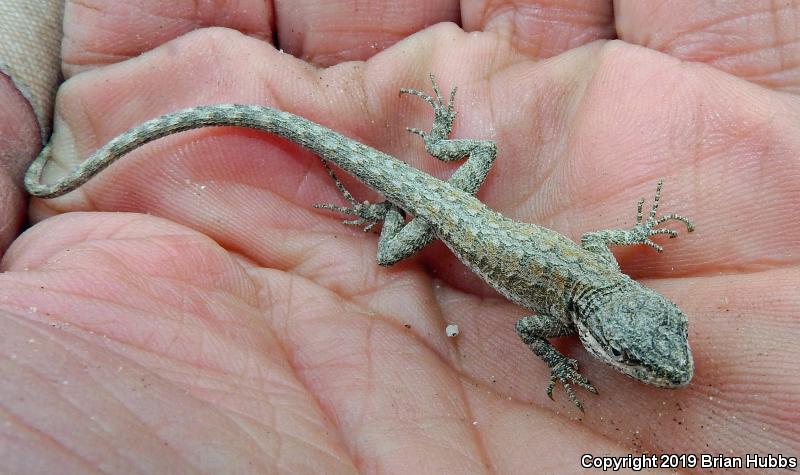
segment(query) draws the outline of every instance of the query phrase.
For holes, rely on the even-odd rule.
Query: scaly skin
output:
[[[671,301],[622,274],[607,245],[645,244],[662,251],[649,237],[656,234],[676,235],[676,231],[654,227],[668,220],[682,221],[691,232],[694,228],[687,218],[674,214],[656,218],[661,186],[659,182],[652,210],[645,221],[642,215],[643,198],[638,204],[637,223],[632,230],[610,230],[584,234],[580,245],[549,229],[508,219],[487,207],[473,196],[484,180],[496,156],[496,145],[491,141],[448,139],[455,116],[453,105],[455,88],[446,104],[431,75],[436,98],[417,90],[404,89],[400,92],[419,96],[434,108],[435,118],[431,131],[408,130],[421,136],[429,153],[442,161],[469,157],[447,182],[431,177],[390,156],[301,117],[271,108],[251,105],[222,104],[192,108],[145,122],[112,140],[67,176],[53,184],[40,184],[40,177],[51,151],[47,146],[28,169],[25,184],[30,194],[44,198],[53,198],[74,190],[122,156],[148,142],[189,129],[216,126],[240,126],[273,133],[301,145],[341,168],[387,198],[382,204],[358,203],[327,168],[351,206],[317,205],[356,217],[345,224],[364,225],[366,230],[383,220],[378,255],[380,265],[389,265],[406,258],[436,238],[441,239],[463,263],[509,299],[537,314],[518,320],[517,331],[524,342],[552,368],[547,393],[551,396],[556,381],[561,383],[576,406],[583,408],[572,387],[576,384],[592,392],[597,391],[578,370],[577,362],[562,355],[546,339],[577,333],[588,351],[619,371],[646,383],[662,387],[678,387],[688,384],[693,374],[693,361],[687,339],[687,318]],[[404,212],[412,214],[415,218],[406,224]]]

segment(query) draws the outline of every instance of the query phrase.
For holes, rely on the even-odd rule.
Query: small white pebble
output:
[[[454,324],[448,324],[445,330],[448,337],[455,337],[459,335],[459,329],[458,325]]]

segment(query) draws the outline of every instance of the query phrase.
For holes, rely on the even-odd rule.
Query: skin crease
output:
[[[478,196],[491,207],[515,219],[536,222],[577,240],[584,231],[632,226],[638,197],[652,198],[657,178],[665,177],[661,210],[691,216],[697,232],[657,241],[667,249],[661,255],[644,246],[616,251],[624,271],[676,302],[687,315],[697,373],[690,387],[674,391],[646,387],[595,361],[571,338],[561,344],[601,394],[579,393],[588,411],[581,415],[557,387],[553,403],[543,394],[550,371],[518,339],[512,325],[525,311],[500,298],[466,270],[437,242],[409,261],[385,270],[374,263],[378,237],[339,224],[339,217],[310,208],[314,202],[343,202],[316,156],[265,134],[228,128],[194,131],[152,143],[123,159],[79,190],[54,201],[32,201],[29,214],[37,224],[16,240],[2,260],[0,306],[3,316],[0,471],[11,473],[319,472],[504,473],[577,471],[581,454],[673,453],[800,454],[800,294],[800,225],[795,204],[800,201],[800,104],[788,45],[783,82],[765,55],[741,55],[734,69],[715,55],[720,37],[699,30],[724,24],[726,36],[749,30],[747,19],[773,14],[798,16],[797,9],[774,12],[755,1],[752,11],[714,13],[712,2],[697,16],[681,2],[666,2],[650,13],[623,1],[598,13],[580,2],[547,2],[531,11],[500,2],[474,3],[458,12],[449,2],[427,2],[422,14],[412,2],[387,2],[354,14],[351,6],[305,1],[291,8],[279,3],[255,20],[219,5],[216,11],[175,13],[157,2],[138,2],[122,14],[101,2],[67,3],[65,69],[81,68],[60,90],[51,179],[71,168],[106,141],[146,119],[194,105],[233,101],[271,105],[309,118],[443,178],[458,165],[435,161],[405,126],[428,128],[433,116],[423,101],[396,93],[401,86],[429,90],[427,72],[434,72],[444,90],[457,85],[455,137],[496,140],[499,156]],[[291,30],[296,27],[283,54],[263,40]],[[690,38],[693,57],[709,64],[682,62],[681,38]],[[377,199],[346,177],[341,178],[358,199]],[[452,24],[423,26],[456,19],[478,33],[466,34]],[[459,338],[444,337],[447,322],[460,325]],[[162,35],[152,25],[158,18],[175,27]],[[594,19],[594,36],[585,34],[586,17]],[[381,45],[375,50],[352,49],[363,42]],[[783,34],[770,47],[797,41]],[[390,4],[408,15],[384,15]],[[622,41],[592,41],[617,34]]]

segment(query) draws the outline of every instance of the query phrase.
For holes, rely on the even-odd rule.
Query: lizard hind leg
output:
[[[436,98],[434,98],[422,91],[408,88],[401,88],[399,93],[413,95],[419,97],[426,101],[434,109],[434,120],[430,133],[417,128],[407,127],[406,130],[423,138],[429,153],[440,160],[449,161],[459,159],[466,155],[465,153],[459,154],[452,154],[453,150],[445,149],[436,146],[439,141],[448,139],[456,114],[454,107],[454,102],[457,86],[451,90],[449,101],[445,103],[435,79],[435,77],[432,73],[429,75]]]
[[[393,207],[390,203],[386,202],[376,203],[370,203],[369,201],[359,202],[352,195],[344,186],[330,167],[326,160],[322,160],[324,166],[329,175],[334,181],[335,185],[345,199],[350,203],[350,207],[341,206],[327,203],[323,204],[317,203],[312,206],[315,208],[332,210],[347,215],[354,216],[355,219],[341,221],[344,225],[363,226],[363,231],[368,232],[380,221],[384,220],[387,214]]]
[[[408,223],[405,222],[405,214],[403,210],[387,201],[379,203],[358,202],[344,186],[325,160],[322,161],[328,173],[334,181],[337,188],[349,203],[350,207],[341,206],[332,204],[315,204],[314,208],[332,210],[346,215],[355,216],[355,219],[342,221],[345,225],[364,226],[364,232],[368,232],[380,221],[384,222],[380,236],[378,248],[377,260],[380,265],[388,266],[408,257],[429,243],[434,237],[432,228],[423,218],[417,218]]]
[[[496,147],[493,142],[484,140],[448,139],[455,116],[454,105],[455,87],[451,92],[448,102],[445,102],[432,74],[431,77],[435,98],[421,91],[403,88],[400,92],[420,97],[433,107],[435,117],[431,132],[426,132],[416,129],[409,129],[414,133],[423,137],[427,151],[436,158],[447,161],[468,157],[465,163],[457,169],[446,183],[474,195],[484,181],[496,157]],[[378,247],[377,262],[383,266],[391,265],[410,256],[427,245],[435,237],[433,229],[425,219],[417,217],[406,223],[404,211],[392,203],[386,202],[379,203],[359,202],[347,191],[324,160],[322,160],[338,188],[350,205],[346,207],[329,204],[314,205],[315,207],[336,211],[355,217],[355,219],[344,221],[345,224],[363,226],[365,231],[369,231],[377,222],[383,221]]]
[[[484,181],[496,157],[497,149],[495,143],[487,140],[455,139],[449,138],[456,115],[454,107],[454,101],[457,88],[452,88],[448,102],[445,101],[437,84],[434,75],[429,75],[436,98],[418,90],[404,88],[400,89],[401,94],[407,94],[419,97],[426,101],[434,110],[434,118],[431,130],[427,132],[416,128],[407,128],[408,131],[422,137],[427,152],[434,157],[443,161],[453,161],[467,157],[467,161],[453,173],[448,182],[452,185],[466,192],[474,195]]]

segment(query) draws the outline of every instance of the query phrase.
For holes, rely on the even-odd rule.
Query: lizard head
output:
[[[619,371],[645,383],[660,387],[673,388],[687,385],[693,376],[694,365],[687,337],[687,318],[676,305],[661,295],[635,282],[616,291],[597,295],[584,307],[579,306],[579,316],[575,320],[579,335],[586,349],[596,357]]]

